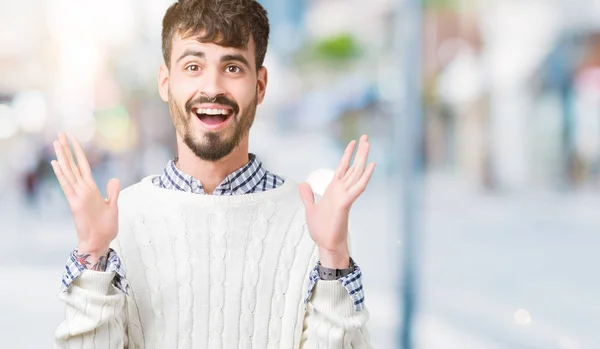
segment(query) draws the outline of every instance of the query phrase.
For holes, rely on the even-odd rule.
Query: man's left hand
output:
[[[352,205],[355,201],[364,191],[370,179],[376,164],[372,162],[366,166],[369,150],[369,144],[367,135],[363,135],[360,139],[357,153],[351,168],[350,163],[356,143],[354,140],[349,143],[343,155],[333,178],[326,189],[319,203],[315,204],[313,191],[308,183],[301,183],[299,189],[301,198],[306,210],[306,220],[311,237],[316,243],[319,249],[319,256],[322,265],[327,268],[344,269],[349,267],[348,230],[349,213]]]

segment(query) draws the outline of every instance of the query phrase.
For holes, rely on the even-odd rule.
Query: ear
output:
[[[169,71],[168,67],[164,64],[163,63],[159,69],[158,78],[158,88],[161,99],[165,102],[168,102],[169,98]]]
[[[258,74],[257,79],[258,77],[257,86],[257,94],[258,104],[261,104],[265,96],[267,83],[268,81],[268,73],[266,67],[262,66],[258,71]]]

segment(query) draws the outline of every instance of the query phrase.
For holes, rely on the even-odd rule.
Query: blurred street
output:
[[[597,297],[600,281],[593,276],[593,266],[600,262],[597,247],[600,242],[596,227],[600,226],[598,194],[587,192],[566,194],[555,192],[532,192],[509,195],[483,196],[459,190],[445,191],[447,184],[441,179],[431,179],[429,183],[425,218],[424,257],[421,301],[423,313],[420,321],[422,348],[599,348],[600,344],[597,328],[600,324],[600,302]]]

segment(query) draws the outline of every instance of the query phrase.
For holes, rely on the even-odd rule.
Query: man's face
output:
[[[232,152],[248,134],[254,120],[257,104],[261,103],[264,97],[267,75],[264,67],[257,72],[255,66],[255,46],[252,38],[245,49],[224,47],[211,43],[199,43],[194,36],[183,40],[179,34],[174,34],[172,46],[170,68],[162,67],[159,77],[159,89],[163,100],[168,101],[170,111],[177,133],[198,158],[209,161],[217,161]]]

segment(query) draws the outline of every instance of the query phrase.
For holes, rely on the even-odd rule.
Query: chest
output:
[[[252,210],[238,210],[191,212],[182,209],[176,213],[145,215],[127,219],[122,222],[118,240],[119,253],[123,258],[131,288],[140,303],[159,312],[166,306],[180,309],[194,307],[200,311],[229,307],[242,309],[253,312],[262,298],[266,309],[271,309],[270,302],[281,303],[284,298],[294,298],[294,302],[302,301],[308,273],[316,263],[314,242],[310,238],[303,220],[298,212],[281,212],[274,206],[265,205]],[[194,298],[194,306],[187,301]]]
[[[123,260],[145,338],[150,343],[176,343],[171,347],[186,347],[181,343],[206,343],[199,348],[237,347],[244,343],[254,343],[256,347],[265,347],[269,338],[296,338],[301,329],[308,274],[316,262],[316,250],[303,221],[297,214],[283,214],[274,209],[270,211],[238,211],[233,219],[229,213],[217,212],[181,215],[152,215],[123,220],[116,247]]]

